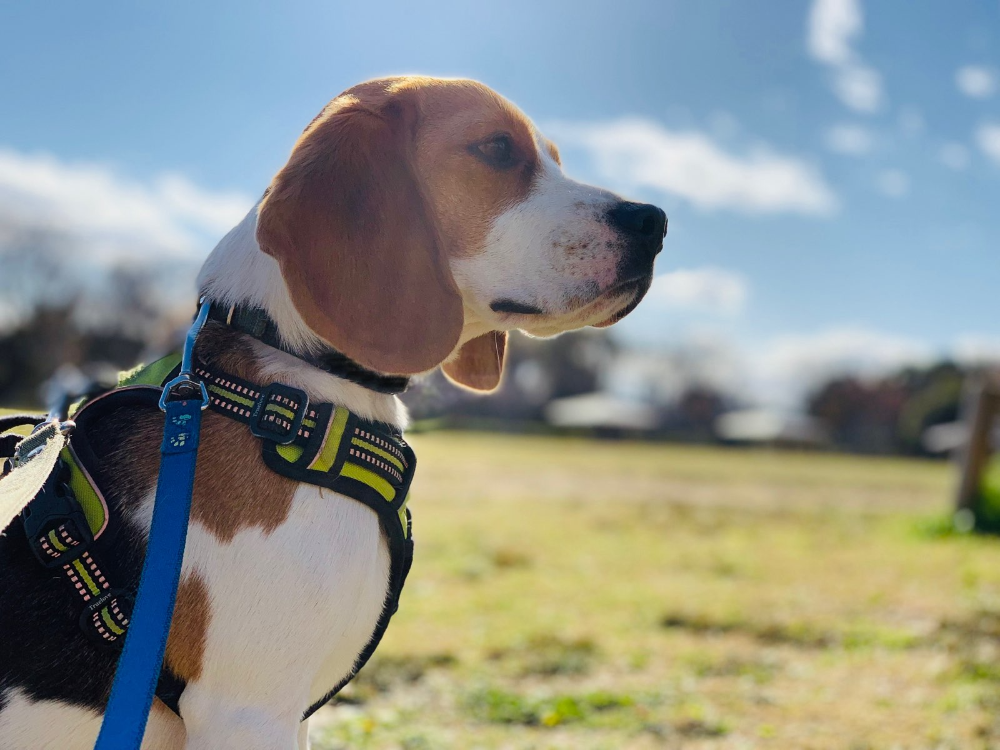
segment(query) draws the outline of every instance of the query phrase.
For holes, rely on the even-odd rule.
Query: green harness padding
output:
[[[371,657],[398,606],[399,598],[412,561],[411,516],[406,506],[417,458],[398,430],[387,424],[365,420],[341,406],[328,403],[311,404],[303,391],[276,383],[263,386],[236,377],[199,362],[194,371],[208,388],[211,410],[247,425],[253,434],[261,438],[263,462],[274,472],[296,481],[325,488],[368,505],[378,516],[391,556],[389,588],[383,610],[369,642],[349,675],[303,713],[306,719],[344,687]],[[67,524],[55,527],[31,541],[37,557],[48,567],[61,567],[82,602],[81,626],[87,635],[107,644],[120,645],[127,630],[133,592],[123,592],[114,586],[115,559],[105,566],[97,557],[112,558],[114,549],[102,535],[110,527],[115,530],[120,521],[114,517],[92,476],[99,475],[100,466],[87,466],[87,457],[94,456],[86,444],[86,430],[78,430],[60,453],[60,486],[68,487],[85,518],[93,539],[78,539],[80,534],[66,536]],[[122,374],[117,389],[74,407],[74,417],[85,424],[91,412],[154,402],[163,385],[177,374],[181,355],[172,355]],[[179,715],[178,701],[185,684],[164,667],[156,695]]]

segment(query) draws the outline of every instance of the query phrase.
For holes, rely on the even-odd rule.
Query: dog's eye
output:
[[[514,144],[510,136],[505,134],[501,134],[492,137],[474,146],[474,153],[491,166],[498,169],[508,169],[514,166],[517,161]]]

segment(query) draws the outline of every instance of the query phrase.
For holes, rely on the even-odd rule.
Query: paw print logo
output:
[[[170,438],[170,442],[171,446],[177,448],[185,446],[191,434],[187,432],[180,432]]]
[[[185,427],[190,420],[192,419],[192,415],[188,414],[182,414],[172,418],[172,423],[177,426],[181,427]]]

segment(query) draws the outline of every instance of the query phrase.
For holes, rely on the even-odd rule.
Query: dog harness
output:
[[[247,427],[262,443],[262,460],[271,471],[296,481],[326,488],[362,503],[377,513],[391,556],[389,588],[380,618],[367,645],[348,676],[304,712],[305,719],[339,692],[372,656],[398,606],[399,598],[412,561],[411,516],[406,504],[416,465],[415,455],[398,430],[386,424],[363,419],[343,407],[328,403],[311,403],[305,391],[278,383],[256,384],[198,362],[194,373],[207,389],[210,409]],[[180,371],[180,355],[172,355],[123,375],[117,388],[87,401],[72,414],[76,426],[56,467],[35,499],[23,510],[22,520],[29,545],[41,565],[59,573],[79,606],[79,626],[92,642],[120,648],[128,627],[135,592],[121,582],[134,579],[123,570],[116,542],[123,526],[121,515],[99,489],[101,461],[89,432],[103,415],[125,408],[156,408],[163,386]],[[155,694],[178,715],[178,702],[185,684],[164,665]],[[10,428],[11,419],[0,420],[0,431]]]

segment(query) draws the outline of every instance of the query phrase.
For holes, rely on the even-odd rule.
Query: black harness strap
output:
[[[74,457],[65,453],[37,496],[22,512],[23,525],[28,544],[42,567],[60,571],[81,608],[79,623],[82,630],[91,640],[103,645],[120,645],[129,623],[133,601],[131,593],[112,586],[112,580],[120,580],[114,573],[116,556],[101,533],[96,538],[71,486],[73,470],[80,470],[72,464]]]

